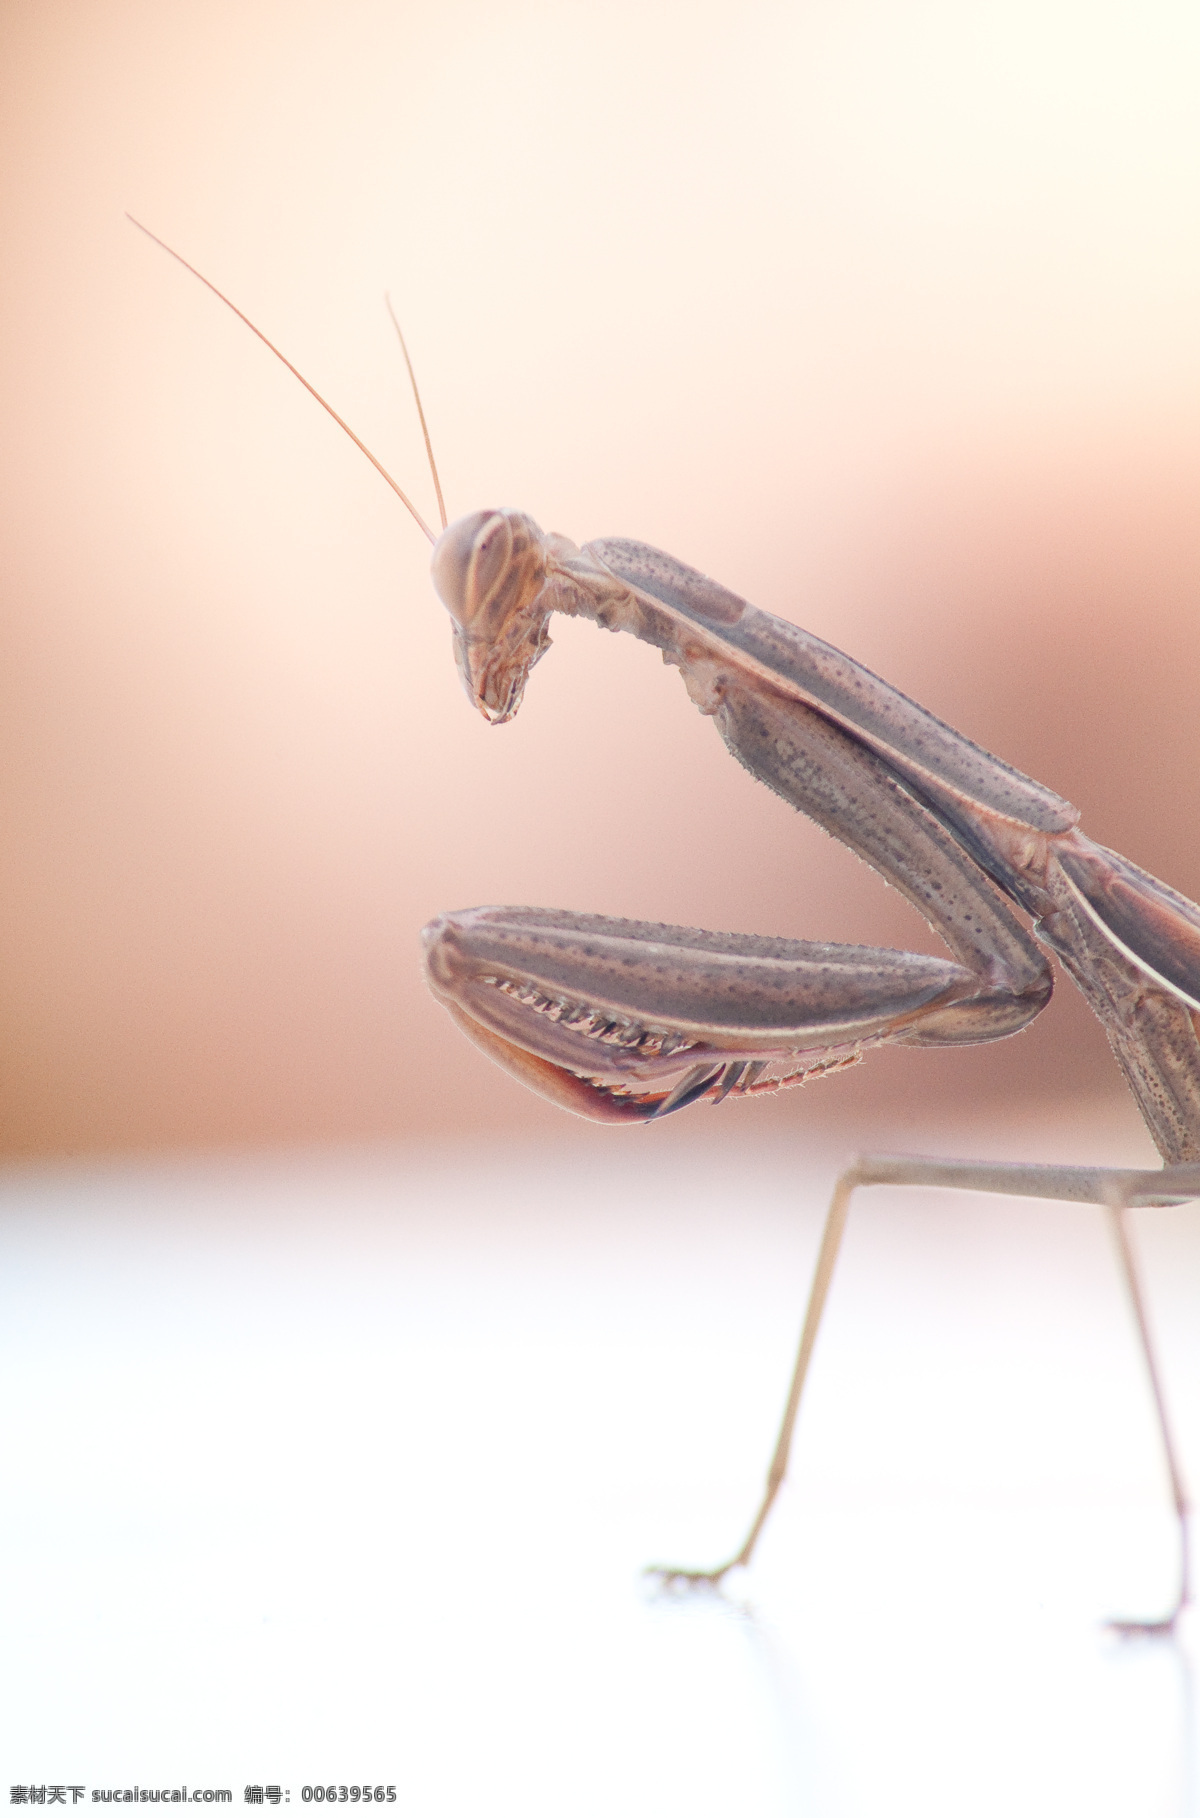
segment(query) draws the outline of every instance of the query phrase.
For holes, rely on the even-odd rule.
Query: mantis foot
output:
[[[643,1576],[657,1580],[661,1590],[668,1592],[704,1588],[719,1590],[726,1575],[743,1561],[734,1559],[717,1568],[705,1570],[652,1565],[644,1568]]]
[[[1173,1637],[1181,1610],[1177,1609],[1160,1619],[1142,1619],[1114,1618],[1106,1620],[1104,1627],[1122,1639]]]

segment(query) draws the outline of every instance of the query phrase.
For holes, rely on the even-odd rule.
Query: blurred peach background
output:
[[[1158,0],[681,4],[309,3],[8,0],[0,12],[4,457],[0,1149],[15,1154],[561,1129],[564,1120],[478,1057],[423,991],[416,931],[439,908],[528,901],[734,928],[935,948],[925,927],[863,867],[743,776],[649,650],[563,626],[514,726],[489,730],[461,697],[423,541],[369,468],[243,327],[123,220],[128,208],[200,266],[271,334],[432,513],[431,489],[382,294],[391,288],[416,360],[452,512],[511,502],[578,540],[617,533],[655,542],[844,647],[967,733],[1080,803],[1088,833],[1200,897],[1200,334],[1200,22],[1193,6]],[[1102,1035],[1065,985],[1039,1026],[1019,1040],[952,1056],[888,1054],[827,1087],[725,1112],[727,1136],[843,1124],[863,1143],[921,1113],[1004,1118],[1054,1094],[1123,1096]]]

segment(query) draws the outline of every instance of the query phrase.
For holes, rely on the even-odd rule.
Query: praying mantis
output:
[[[652,1123],[698,1102],[759,1095],[852,1065],[875,1046],[956,1046],[999,1039],[1026,1027],[1050,1001],[1053,954],[1097,1015],[1165,1165],[1149,1171],[874,1156],[860,1158],[838,1179],[826,1219],[781,1428],[762,1499],[741,1548],[713,1569],[651,1568],[665,1582],[718,1585],[733,1568],[747,1566],[785,1476],[801,1396],[854,1192],[872,1185],[933,1187],[1097,1204],[1108,1213],[1146,1367],[1179,1534],[1178,1593],[1163,1616],[1114,1622],[1121,1633],[1170,1633],[1190,1598],[1188,1504],[1131,1242],[1128,1211],[1200,1198],[1200,907],[1081,832],[1073,805],[982,749],[841,652],[789,622],[773,617],[674,557],[630,539],[604,538],[578,546],[513,508],[480,509],[448,525],[415,378],[412,383],[442,515],[440,537],[324,398],[213,283],[150,234],[238,315],[295,374],[387,479],[433,544],[432,582],[451,619],[456,663],[469,700],[493,725],[516,715],[531,671],[549,647],[548,620],[556,612],[644,640],[680,673],[690,699],[749,773],[865,859],[923,915],[953,957],[946,959],[876,948],[724,933],[532,907],[486,907],[439,915],[423,931],[427,982],[473,1043],[530,1088],[567,1110],[607,1123]]]

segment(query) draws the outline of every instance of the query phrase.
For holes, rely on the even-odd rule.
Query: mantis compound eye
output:
[[[432,556],[431,571],[435,588],[458,625],[470,632],[482,632],[481,619],[502,589],[512,561],[514,533],[506,513],[481,510],[454,522],[438,540]]]

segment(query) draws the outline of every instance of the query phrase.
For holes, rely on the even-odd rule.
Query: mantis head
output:
[[[284,354],[229,297],[171,247],[129,215],[130,222],[180,264],[231,310],[310,393],[381,475],[434,546],[432,562],[433,583],[455,622],[454,643],[458,669],[471,700],[491,723],[504,723],[516,714],[531,667],[550,644],[546,629],[550,608],[540,600],[547,583],[547,542],[534,520],[512,509],[478,511],[448,526],[440,481],[415,376],[404,338],[389,299],[387,303],[407,367],[424,438],[443,528],[438,538],[414,504],[363,441]]]
[[[479,510],[452,523],[434,545],[431,568],[434,586],[454,621],[454,647],[458,670],[469,697],[491,723],[508,722],[518,710],[529,672],[549,645],[548,624],[546,541],[536,522],[516,509]]]

